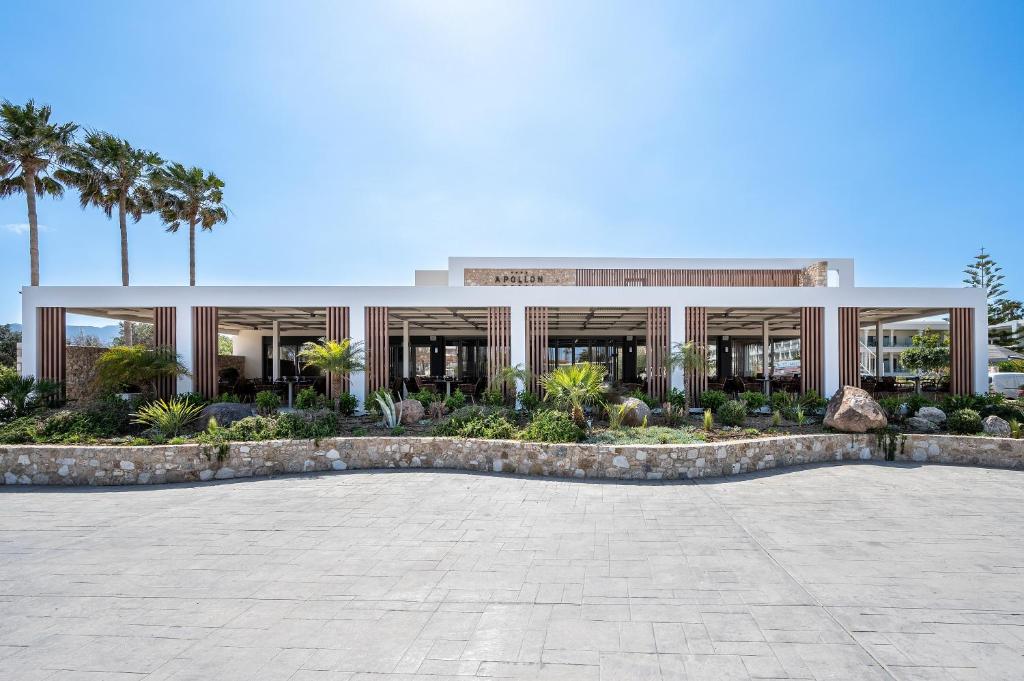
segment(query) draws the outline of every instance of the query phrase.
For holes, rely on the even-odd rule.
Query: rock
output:
[[[396,412],[401,412],[400,422],[405,425],[409,425],[414,424],[424,418],[425,411],[423,405],[417,400],[408,399],[396,403]]]
[[[629,464],[625,456],[621,455],[613,457],[612,464],[617,468],[625,469],[629,468]]]
[[[988,435],[996,437],[1009,437],[1011,434],[1011,429],[1009,423],[1001,417],[995,415],[991,415],[982,420],[983,432]]]
[[[939,408],[931,406],[926,406],[919,409],[915,416],[922,419],[926,419],[937,425],[945,423],[947,418],[945,413]]]
[[[842,432],[863,433],[887,426],[887,418],[878,403],[864,390],[851,386],[843,386],[832,397],[828,403],[823,423],[826,426]]]
[[[936,422],[926,418],[917,416],[906,419],[905,424],[909,429],[917,432],[928,433],[938,432],[939,428]]]
[[[239,420],[253,415],[253,410],[251,405],[238,403],[216,403],[205,406],[195,425],[201,430],[207,429],[210,418],[215,418],[219,427],[227,427]]]
[[[635,397],[630,397],[622,400],[620,404],[626,408],[623,417],[623,425],[636,427],[643,424],[645,419],[649,420],[651,415],[651,411],[647,404]]]

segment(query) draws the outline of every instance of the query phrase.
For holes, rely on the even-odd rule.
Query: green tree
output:
[[[167,226],[167,232],[176,232],[184,223],[189,229],[189,286],[195,286],[195,234],[197,225],[210,232],[217,223],[226,223],[228,219],[227,211],[222,202],[224,183],[214,174],[197,167],[187,168],[179,163],[172,163],[156,170],[152,175],[154,192],[160,215]]]
[[[365,366],[365,353],[361,342],[353,343],[348,337],[339,341],[321,339],[317,342],[308,342],[303,345],[298,355],[309,366],[313,366],[321,371],[332,375],[332,391],[335,396],[335,409],[340,410],[341,378],[343,374],[364,370]]]
[[[155,334],[154,325],[150,323],[122,321],[119,325],[120,330],[118,335],[112,341],[111,346],[132,345],[140,345],[152,348],[155,344]]]
[[[965,277],[962,282],[969,287],[985,289],[988,307],[989,343],[1015,349],[1024,349],[1024,338],[1006,329],[992,328],[996,325],[1024,317],[1024,305],[1019,301],[1007,298],[1007,292],[1003,283],[1005,278],[998,263],[982,248],[971,263],[964,270]]]
[[[53,174],[71,149],[77,127],[74,123],[50,124],[51,109],[48,105],[38,106],[31,99],[23,107],[4,100],[0,105],[0,198],[23,192],[26,196],[29,230],[30,270],[30,286],[39,286],[39,260],[38,227],[36,201],[38,195],[60,197],[63,193],[63,187]]]
[[[707,355],[705,350],[696,345],[692,340],[684,343],[680,342],[674,343],[668,358],[668,369],[681,369],[686,374],[707,368]],[[686,386],[685,394],[687,407],[691,406],[691,393],[690,386]]]
[[[582,428],[586,427],[584,407],[598,405],[604,402],[604,382],[607,369],[602,365],[586,362],[559,367],[540,378],[540,382],[546,393],[545,398],[559,408],[567,409],[576,425]]]
[[[9,325],[0,325],[0,367],[16,367],[17,359],[17,344],[21,342],[22,336],[21,332],[12,330]]]
[[[160,378],[182,375],[190,375],[181,358],[172,348],[164,347],[150,348],[140,345],[123,345],[113,347],[102,354],[96,362],[97,378],[102,387],[109,390],[122,390],[127,387],[139,387],[148,397],[156,394]]]
[[[906,368],[919,374],[938,376],[948,369],[950,362],[949,338],[946,334],[928,328],[912,337],[912,346],[901,353],[899,357],[900,363]],[[920,389],[920,380],[916,382],[918,392]]]
[[[219,334],[218,339],[218,355],[232,355],[234,351],[233,341],[230,336],[223,334]]]

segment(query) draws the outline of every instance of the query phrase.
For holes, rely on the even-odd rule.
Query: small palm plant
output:
[[[521,364],[503,367],[498,370],[491,379],[488,388],[489,391],[496,391],[501,392],[506,403],[510,400],[514,400],[518,390],[519,383],[526,384],[529,380],[530,373]]]
[[[103,353],[96,362],[97,378],[101,386],[109,390],[120,390],[127,386],[137,386],[146,394],[151,396],[156,394],[160,380],[166,377],[187,376],[189,372],[182,362],[182,358],[170,347],[149,348],[143,345],[123,345],[113,347]]]
[[[602,365],[586,362],[560,367],[539,378],[546,393],[545,399],[560,408],[567,409],[576,425],[582,428],[586,426],[584,407],[602,404],[604,401],[606,368]]]
[[[227,211],[222,202],[224,182],[211,172],[207,172],[197,167],[187,168],[179,163],[172,163],[165,168],[160,168],[153,172],[151,177],[156,205],[168,232],[176,232],[185,223],[189,229],[189,248],[190,286],[195,286],[195,235],[197,226],[210,232],[217,223],[226,223],[228,219]]]
[[[672,369],[676,368],[680,369],[686,374],[702,370],[707,367],[707,355],[703,349],[691,340],[684,343],[675,343],[669,355],[667,364]],[[693,392],[692,386],[687,386],[685,397],[687,410],[690,406],[690,397]]]
[[[298,355],[306,364],[332,375],[332,392],[335,396],[335,411],[340,410],[341,392],[341,375],[357,371],[362,371],[365,367],[365,353],[361,342],[353,343],[351,339],[346,338],[339,341],[321,339],[317,342],[308,342],[303,345]]]
[[[185,400],[175,398],[168,401],[157,400],[140,408],[136,413],[132,414],[133,422],[148,426],[165,438],[177,437],[187,426],[195,422],[200,416],[204,406]]]

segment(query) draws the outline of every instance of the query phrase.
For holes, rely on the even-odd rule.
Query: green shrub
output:
[[[687,444],[703,442],[705,437],[691,429],[678,429],[659,426],[652,426],[647,428],[635,427],[629,427],[613,431],[605,431],[593,434],[586,441],[597,444],[625,445],[632,444]]]
[[[799,399],[799,404],[805,412],[815,412],[825,408],[827,404],[828,400],[821,396],[813,389],[805,392]]]
[[[177,395],[177,399],[194,405],[205,406],[208,402],[202,394],[197,392],[189,392]]]
[[[432,402],[441,400],[442,398],[435,392],[424,389],[422,389],[410,396],[413,399],[420,402],[424,408],[424,412],[428,410],[429,406]]]
[[[466,395],[458,388],[448,396],[444,401],[445,408],[453,412],[465,406],[466,402]]]
[[[508,412],[504,408],[496,407],[489,407],[470,405],[455,411],[444,421],[434,426],[432,433],[438,436],[460,437],[464,431],[477,426],[468,426],[471,422],[483,421],[486,417],[497,414],[508,420]]]
[[[965,408],[954,411],[947,416],[947,427],[950,433],[957,434],[975,434],[981,432],[983,428],[981,415],[976,411],[972,409]]]
[[[367,435],[367,428],[359,426],[359,427],[353,428],[352,432],[352,436],[357,437],[361,437]]]
[[[392,436],[400,436],[405,434],[406,430],[405,426],[401,425],[397,425],[390,429],[389,434]]]
[[[260,441],[274,439],[277,423],[275,419],[261,416],[251,416],[237,420],[228,427],[221,429],[224,439],[238,441]]]
[[[770,400],[771,408],[780,412],[782,416],[788,420],[795,420],[798,403],[796,396],[791,393],[780,391],[772,394]]]
[[[516,425],[503,415],[498,413],[491,413],[486,416],[468,421],[461,427],[457,435],[461,437],[491,439],[514,439],[517,431]]]
[[[901,421],[903,417],[901,413],[901,408],[904,402],[903,398],[895,395],[888,395],[877,400],[879,405],[885,414],[888,420],[893,421]]]
[[[768,402],[768,398],[763,392],[757,391],[745,391],[740,396],[740,400],[745,404],[747,411],[754,412],[765,406]]]
[[[489,389],[483,392],[481,399],[484,405],[492,407],[500,407],[504,405],[504,396],[501,390]]]
[[[659,406],[657,400],[641,389],[636,389],[624,396],[638,399],[646,404],[651,410]]]
[[[281,403],[280,398],[275,392],[267,390],[257,392],[254,399],[258,413],[265,414],[272,414],[276,412]]]
[[[517,395],[517,400],[522,410],[528,414],[536,411],[540,408],[542,403],[541,398],[534,393],[529,391],[520,391]]]
[[[303,413],[293,412],[282,414],[277,418],[274,437],[281,439],[319,439],[334,436],[337,432],[338,426],[336,416],[332,411],[312,411]]]
[[[99,437],[109,436],[115,433],[104,432],[85,412],[67,411],[60,411],[49,416],[38,429],[39,441],[62,443],[79,443],[92,441]]]
[[[926,406],[934,406],[935,402],[924,395],[915,393],[907,395],[903,401],[907,405],[908,411],[907,416],[913,416],[922,408]]]
[[[233,393],[228,392],[224,392],[217,396],[212,402],[217,403],[237,403],[240,401],[237,395]]]
[[[686,409],[686,396],[685,391],[675,388],[671,388],[667,398],[667,402],[677,409]]]
[[[325,407],[325,400],[323,396],[317,393],[315,389],[311,387],[306,387],[299,391],[294,400],[294,405],[296,409],[304,410],[321,409]]]
[[[719,423],[728,426],[738,426],[742,425],[745,419],[747,409],[745,403],[738,400],[730,400],[723,404],[716,410],[715,415]]]
[[[81,410],[91,422],[95,433],[101,437],[111,437],[128,433],[132,430],[131,425],[131,413],[141,405],[123,399],[115,394],[108,394],[86,404]]]
[[[43,380],[37,381],[31,376],[21,377],[14,370],[9,370],[0,375],[0,402],[4,403],[6,413],[5,418],[12,418],[27,415],[48,404],[52,404],[60,393],[60,384],[50,381]]]
[[[702,421],[703,429],[706,431],[712,431],[714,423],[714,418],[711,409],[705,409],[703,413]]]
[[[520,432],[519,437],[524,440],[559,443],[580,441],[585,434],[583,430],[575,424],[571,417],[562,411],[548,410],[543,410],[534,415],[527,427]]]
[[[0,444],[22,444],[35,442],[38,436],[36,419],[29,417],[20,417],[0,426]]]
[[[202,407],[177,399],[167,400],[157,400],[140,408],[132,415],[134,422],[150,427],[157,433],[164,438],[176,437],[184,429],[196,421],[200,415]]]
[[[718,408],[729,401],[727,394],[720,390],[711,389],[701,393],[700,402],[701,407],[717,412]]]
[[[351,416],[355,411],[358,405],[358,400],[353,394],[346,392],[339,395],[336,399],[340,413],[345,416]]]

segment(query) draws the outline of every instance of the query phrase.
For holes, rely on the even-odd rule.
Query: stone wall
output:
[[[75,346],[68,345],[66,349],[66,378],[65,382],[67,399],[72,400],[83,400],[92,397],[96,392],[96,364],[99,357],[109,349],[105,347]]]
[[[817,462],[855,460],[879,460],[885,458],[874,435],[815,434],[689,445],[550,445],[512,441],[465,440],[452,438],[335,438],[318,441],[275,441],[229,444],[222,453],[215,447],[195,444],[139,447],[30,445],[0,446],[0,470],[5,484],[39,484],[94,485],[147,484],[239,478],[280,473],[360,469],[431,468],[514,473],[539,476],[642,480],[669,480],[713,477]],[[896,445],[895,460],[1024,468],[1024,440],[934,435],[911,435]]]
[[[804,268],[801,272],[799,285],[802,287],[826,287],[828,284],[828,263],[825,261],[820,261]]]
[[[218,355],[217,360],[217,369],[218,373],[224,369],[229,367],[233,367],[238,370],[240,376],[244,378],[245,376],[245,366],[246,360],[245,356],[239,355]]]

